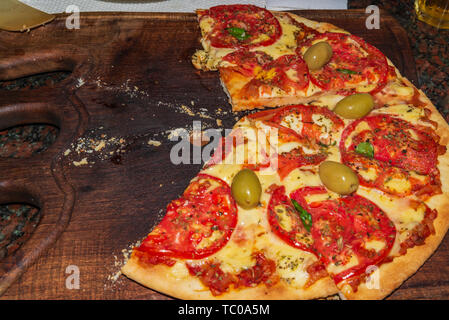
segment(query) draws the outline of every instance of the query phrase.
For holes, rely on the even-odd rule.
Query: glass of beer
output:
[[[418,19],[438,28],[445,29],[449,29],[449,0],[415,0],[415,8],[417,15]]]

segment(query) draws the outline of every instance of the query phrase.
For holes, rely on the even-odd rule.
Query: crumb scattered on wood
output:
[[[111,274],[106,277],[107,283],[104,284],[105,289],[114,289],[117,285],[122,284],[120,280],[124,277],[120,277],[122,273],[121,268],[126,264],[130,257],[134,247],[139,247],[142,241],[137,241],[137,242],[121,250],[121,256],[114,255],[113,258],[114,259],[113,264],[110,268],[113,269]]]
[[[156,140],[151,140],[151,139],[146,143],[149,145],[157,147],[161,145],[162,144],[161,142]]]
[[[119,137],[111,137],[106,134],[100,132],[102,128],[101,126],[100,128],[91,130],[71,144],[69,148],[63,153],[65,157],[70,159],[75,166],[91,164],[95,163],[95,160],[106,160],[111,159],[115,154],[123,153],[126,146],[126,139]]]

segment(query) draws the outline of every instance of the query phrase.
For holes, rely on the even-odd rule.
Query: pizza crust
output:
[[[228,292],[218,296],[213,296],[208,288],[203,285],[198,278],[189,275],[181,279],[177,279],[171,275],[170,267],[163,265],[158,265],[150,266],[141,264],[137,258],[132,256],[122,269],[122,273],[128,277],[145,286],[152,289],[176,298],[188,300],[271,300],[288,300],[315,299],[335,295],[338,291],[333,281],[328,277],[319,280],[307,289],[299,289],[291,287],[281,281],[275,285],[269,288],[262,284],[255,287],[250,287],[240,288],[236,290],[231,288]]]

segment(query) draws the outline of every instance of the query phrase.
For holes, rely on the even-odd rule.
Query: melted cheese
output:
[[[366,181],[375,181],[378,176],[377,170],[371,167],[367,168],[369,169],[364,169],[362,168],[357,171],[359,175],[363,177]]]
[[[287,143],[282,143],[278,145],[277,146],[277,152],[281,154],[282,153],[284,153],[289,152],[297,148],[301,148],[301,144],[298,142],[285,142]]]
[[[401,178],[391,177],[384,182],[384,186],[388,189],[399,193],[404,193],[408,192],[411,188],[411,184],[410,181],[405,178]]]
[[[317,261],[317,258],[311,253],[294,248],[284,243],[274,235],[272,234],[266,238],[265,247],[268,251],[267,256],[276,262],[277,270],[282,282],[283,281],[294,287],[300,288],[304,286],[309,278],[309,275],[306,270],[309,265]]]
[[[421,117],[426,116],[423,108],[416,107],[412,105],[402,104],[398,105],[390,105],[377,109],[376,108],[376,112],[390,114],[412,123],[417,124],[420,120]]]
[[[180,280],[189,276],[189,272],[185,265],[186,264],[182,261],[178,261],[168,270],[170,270],[169,274],[176,279]]]
[[[286,194],[290,194],[293,191],[299,188],[307,186],[321,186],[322,184],[320,179],[318,173],[315,173],[308,170],[304,170],[299,168],[295,168],[297,169],[292,170],[286,178],[284,178],[283,183],[286,188]]]
[[[359,263],[359,261],[356,255],[353,254],[347,263],[343,265],[344,264],[338,264],[331,263],[327,268],[328,272],[329,272],[335,275],[340,273],[354,266],[357,266]]]
[[[383,210],[394,223],[398,232],[401,233],[411,230],[419,223],[423,220],[425,213],[425,205],[420,205],[415,209],[411,206],[408,198],[397,198],[386,194],[376,189],[369,189],[364,187],[360,187],[357,193],[372,201]]]
[[[213,260],[218,259],[221,263],[220,268],[225,272],[237,273],[242,270],[254,266],[255,262],[252,256],[253,249],[253,245],[240,245],[235,242],[230,240],[225,247],[209,258]]]
[[[204,37],[212,30],[214,23],[214,19],[208,16],[204,16],[199,20],[199,24],[201,31],[203,37]]]
[[[266,53],[275,59],[288,54],[295,54],[296,44],[296,40],[295,33],[299,31],[299,28],[294,25],[289,23],[289,21],[287,17],[283,15],[278,15],[277,18],[281,26],[282,30],[282,34],[280,38],[273,44],[269,46],[261,47],[257,47],[252,50],[262,51]]]
[[[363,85],[357,86],[357,91],[360,92],[370,92],[376,88],[377,84],[367,84]]]
[[[278,221],[282,228],[288,232],[289,232],[292,230],[293,224],[292,220],[285,207],[281,205],[279,205],[275,207],[275,208],[277,215],[277,217]]]
[[[335,106],[340,100],[344,98],[344,96],[335,94],[328,94],[319,97],[309,102],[308,104],[330,108],[328,109],[333,110]]]
[[[289,114],[283,118],[280,124],[293,130],[299,134],[301,134],[303,126],[302,118],[300,114],[293,113],[295,114]]]
[[[377,252],[381,251],[385,246],[385,242],[376,240],[371,240],[367,242],[366,242],[364,246],[365,248],[369,250],[373,249]]]
[[[363,131],[367,130],[371,130],[370,126],[365,121],[361,121],[354,129],[348,137],[346,141],[345,142],[345,146],[347,149],[351,145],[353,137],[356,136]]]
[[[223,232],[218,230],[214,230],[211,236],[207,238],[202,239],[200,243],[197,246],[198,249],[206,248],[207,247],[214,243],[214,242],[218,240],[223,236]]]
[[[399,96],[408,97],[409,97],[413,96],[414,92],[414,90],[412,87],[404,86],[398,83],[394,82],[392,82],[388,87],[388,89],[392,91],[395,94]]]

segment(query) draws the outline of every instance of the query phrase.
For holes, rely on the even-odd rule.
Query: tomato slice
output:
[[[239,50],[225,56],[223,60],[237,65],[227,67],[244,75],[251,78],[240,91],[240,96],[258,96],[261,94],[271,94],[274,88],[278,88],[289,94],[295,93],[298,90],[306,90],[309,85],[308,69],[306,64],[300,56],[296,55],[285,55],[280,57],[273,61],[268,55],[260,51]]]
[[[375,85],[375,88],[370,91],[373,94],[381,90],[386,84],[389,70],[386,58],[378,49],[372,46],[359,37],[342,33],[325,33],[316,36],[306,42],[296,50],[298,54],[305,51],[314,41],[320,40],[328,42],[334,51],[329,62],[320,69],[310,72],[310,80],[319,87],[325,90],[335,90],[343,94],[348,94],[356,92],[359,85]]]
[[[198,174],[179,199],[173,201],[168,205],[166,215],[136,250],[142,252],[147,256],[154,257],[152,261],[156,263],[165,262],[167,258],[200,259],[215,253],[227,243],[237,223],[237,207],[227,183],[220,179],[206,174]]]
[[[212,46],[219,48],[229,48],[248,47],[267,46],[273,44],[282,34],[282,29],[278,21],[270,11],[253,5],[222,5],[209,8],[208,14],[203,14],[201,19],[207,16],[211,17],[214,21],[214,26],[208,36]],[[240,30],[244,32],[240,38],[235,34],[233,35],[232,30]]]
[[[325,107],[298,105],[293,105],[277,109],[258,112],[248,116],[249,119],[260,121],[278,130],[278,144],[281,146],[286,143],[298,143],[298,147],[288,152],[279,153],[277,156],[278,164],[278,173],[283,180],[290,172],[296,168],[307,165],[315,165],[325,160],[327,156],[323,148],[337,142],[333,138],[333,134],[343,127],[344,123],[339,117]],[[327,122],[331,124],[330,128],[325,127],[320,121]]]
[[[262,51],[250,51],[247,49],[241,49],[230,53],[224,56],[222,60],[236,65],[231,67],[233,68],[231,69],[236,70],[244,75],[249,76],[254,76],[257,70],[256,68],[259,67],[259,71],[266,64],[273,60],[271,56]]]
[[[445,148],[438,143],[439,137],[428,127],[414,125],[404,120],[387,115],[373,115],[353,122],[344,130],[340,144],[340,149],[343,162],[354,169],[358,174],[362,185],[378,188],[386,192],[401,195],[405,195],[418,192],[429,185],[439,185],[438,156],[445,152]],[[386,185],[393,179],[406,179],[410,184],[410,188],[402,192],[393,190]],[[368,143],[372,146],[374,153],[372,158],[357,152],[355,148],[362,143]],[[371,169],[375,174],[375,178],[367,179],[362,172]],[[419,180],[416,175],[411,175],[410,170],[422,176]],[[438,192],[438,187],[431,192]],[[364,125],[361,129],[356,130],[359,126]]]
[[[276,157],[277,162],[277,171],[282,181],[291,171],[297,168],[308,165],[315,165],[325,160],[327,156],[320,148],[316,148],[306,139],[297,134],[294,130],[291,129],[270,121],[264,121],[265,124],[274,128],[277,129],[277,138],[278,148],[282,148],[283,144],[294,143],[298,143],[297,147],[285,152],[279,152],[272,156],[272,167],[276,166],[273,162],[273,157]],[[307,153],[303,148],[307,146],[315,149],[313,153]]]
[[[310,233],[306,230],[300,217],[293,206],[290,200],[286,195],[284,186],[276,186],[272,192],[267,211],[269,221],[272,232],[276,234],[280,238],[293,247],[310,252],[314,252],[312,247],[313,241]]]
[[[291,87],[297,90],[302,90],[307,88],[309,84],[309,73],[307,65],[304,60],[300,56],[296,55],[283,55],[277,59],[264,65],[264,68],[269,76],[271,71],[274,75],[270,80],[269,83],[278,87],[287,92],[289,92]]]
[[[344,126],[344,123],[336,114],[325,107],[298,105],[294,105],[280,108],[270,121],[275,123],[282,124],[289,127],[298,132],[299,135],[309,141],[314,141],[323,145],[328,145],[334,142],[331,138],[333,132],[336,132]],[[301,123],[301,128],[299,128],[288,118],[293,116],[296,117]],[[325,121],[330,119],[331,128],[325,128],[318,122]]]
[[[337,284],[345,280],[365,274],[367,267],[379,265],[388,255],[394,243],[396,235],[395,226],[383,211],[373,203],[365,198],[358,195],[354,195],[328,200],[308,202],[306,198],[309,196],[328,193],[324,187],[304,187],[291,193],[290,198],[296,200],[312,217],[313,222],[311,232],[314,242],[314,248],[319,253],[320,259],[324,264],[339,268],[337,273],[332,272],[333,268],[328,268],[332,277]],[[378,250],[369,245],[374,243],[380,244]],[[343,267],[351,262],[347,269]],[[357,259],[355,263],[353,258]]]

